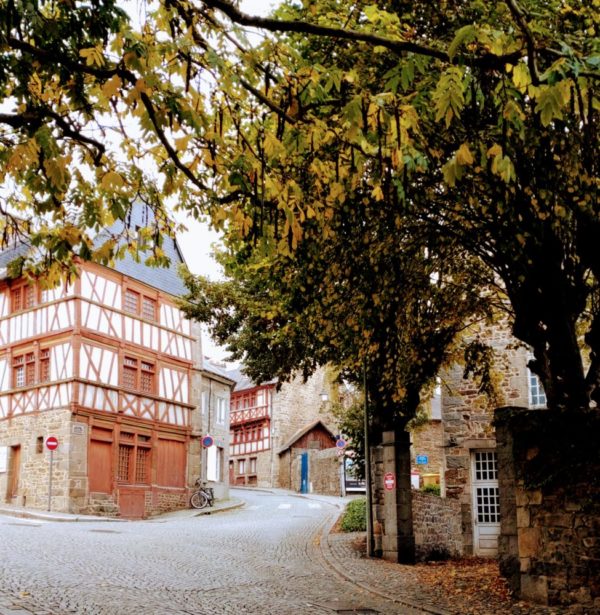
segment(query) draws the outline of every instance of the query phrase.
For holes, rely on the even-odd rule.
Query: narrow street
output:
[[[66,613],[99,614],[257,614],[290,615],[321,613],[367,612],[414,615],[422,612],[388,602],[347,581],[328,565],[319,546],[319,534],[338,515],[338,508],[324,501],[264,492],[237,491],[235,495],[246,501],[245,507],[212,515],[164,517],[149,521],[115,522],[56,522],[0,516],[0,614],[33,613],[59,615]]]

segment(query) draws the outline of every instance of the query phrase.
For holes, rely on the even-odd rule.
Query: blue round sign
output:
[[[347,443],[346,442],[343,438],[339,438],[336,442],[336,447],[340,449],[341,449],[345,448]]]
[[[211,435],[207,435],[202,438],[202,445],[206,448],[211,447],[214,443],[214,439]]]

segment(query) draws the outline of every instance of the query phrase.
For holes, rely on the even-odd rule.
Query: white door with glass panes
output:
[[[495,451],[486,450],[472,452],[473,515],[474,539],[474,555],[496,557],[498,550],[498,537],[500,533],[500,512],[497,463],[497,455]]]

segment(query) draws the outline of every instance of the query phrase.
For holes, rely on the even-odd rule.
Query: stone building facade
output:
[[[336,432],[331,427],[334,423],[323,395],[329,392],[329,385],[325,368],[321,369],[305,382],[300,376],[285,384],[278,390],[274,381],[257,384],[248,379],[241,370],[231,370],[227,375],[237,382],[231,396],[231,418],[229,475],[231,484],[264,487],[281,487],[290,485],[289,463],[281,463],[280,452],[292,436],[317,420],[321,420],[331,432]]]
[[[534,408],[545,405],[545,399],[537,378],[527,369],[528,351],[521,345],[517,344],[506,326],[496,326],[479,332],[479,337],[494,349],[494,373],[498,398],[492,399],[480,392],[473,379],[463,377],[463,367],[456,365],[443,373],[430,404],[430,421],[411,432],[412,453],[411,466],[414,486],[418,488],[431,483],[439,483],[442,498],[452,499],[459,503],[461,534],[459,553],[466,555],[495,556],[498,551],[498,538],[500,531],[498,472],[494,412],[499,405],[511,405]]]
[[[168,269],[151,269],[127,256],[112,269],[84,261],[78,264],[78,276],[73,283],[46,290],[40,283],[7,277],[6,266],[23,251],[19,244],[0,253],[0,472],[0,497],[10,504],[70,512],[142,517],[186,506],[194,479],[202,473],[201,435],[209,428],[199,410],[201,390],[208,385],[220,390],[227,410],[231,381],[203,365],[199,328],[187,320],[174,301],[185,289],[175,270],[183,260],[175,239],[165,238],[163,248],[172,261]],[[149,222],[144,208],[135,209],[130,224],[143,227]],[[228,429],[223,423],[216,437],[222,451],[228,450]],[[59,444],[51,456],[45,444],[48,436],[55,436]],[[226,476],[214,475],[222,493],[226,493]]]

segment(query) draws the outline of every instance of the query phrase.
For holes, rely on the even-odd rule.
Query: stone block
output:
[[[518,552],[520,557],[531,557],[537,555],[540,545],[540,530],[537,528],[523,528],[518,530]]]
[[[516,522],[518,528],[528,528],[531,524],[531,517],[529,509],[526,507],[521,506],[516,508]]]
[[[524,558],[520,558],[520,570],[522,573],[526,573],[530,571],[531,567],[531,560],[528,556]]]
[[[540,604],[548,604],[548,587],[547,578],[544,576],[535,576],[527,574],[523,574],[521,577],[521,597],[526,600]]]

